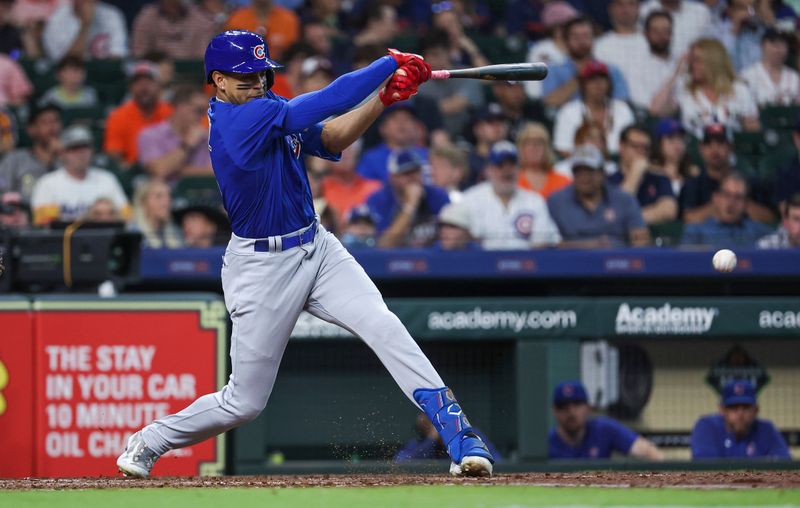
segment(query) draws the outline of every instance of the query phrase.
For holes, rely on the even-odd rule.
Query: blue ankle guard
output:
[[[462,458],[461,441],[465,433],[472,432],[472,428],[463,411],[449,388],[445,387],[437,389],[418,389],[414,391],[413,397],[428,417],[438,432],[450,455],[454,462],[459,464]]]

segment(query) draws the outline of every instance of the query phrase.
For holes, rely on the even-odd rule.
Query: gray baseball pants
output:
[[[331,233],[320,226],[313,242],[283,251],[271,252],[255,252],[254,240],[232,236],[224,256],[221,276],[226,305],[232,320],[231,351],[232,372],[227,384],[221,391],[203,396],[180,412],[157,420],[143,429],[144,442],[156,453],[163,454],[171,449],[189,446],[255,419],[265,407],[272,390],[283,354],[291,332],[302,310],[347,329],[366,343],[375,353],[408,398],[414,403],[412,395],[417,388],[442,388],[443,381],[401,322],[386,306],[379,291],[362,268]]]

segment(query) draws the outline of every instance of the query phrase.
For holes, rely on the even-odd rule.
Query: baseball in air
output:
[[[728,249],[723,249],[716,252],[712,260],[713,267],[720,272],[729,272],[733,271],[737,263],[737,258],[734,252]]]

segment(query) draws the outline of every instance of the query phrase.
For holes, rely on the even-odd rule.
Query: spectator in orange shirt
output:
[[[516,143],[519,156],[520,171],[518,181],[518,187],[539,193],[545,200],[552,193],[570,184],[571,178],[554,171],[555,156],[551,148],[549,132],[542,124],[531,122],[523,125],[516,137]]]
[[[104,151],[123,165],[130,165],[137,161],[138,155],[138,138],[141,131],[146,127],[157,124],[167,119],[172,115],[173,109],[170,104],[160,99],[159,74],[157,69],[152,62],[142,61],[133,66],[129,86],[130,99],[112,111],[108,117],[105,135]]]
[[[322,194],[331,207],[340,212],[341,223],[347,223],[347,216],[351,209],[365,203],[368,196],[382,187],[381,182],[364,178],[356,172],[355,168],[361,152],[362,142],[360,139],[343,151],[341,159],[338,163],[329,163],[329,173],[322,181]]]
[[[291,10],[273,4],[272,0],[252,0],[250,7],[242,7],[233,12],[225,25],[225,30],[239,29],[252,31],[264,36],[268,44],[271,58],[280,60],[283,52],[299,38],[300,32],[300,25],[298,16]]]

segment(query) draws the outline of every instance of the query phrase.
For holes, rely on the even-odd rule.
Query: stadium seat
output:
[[[191,204],[201,204],[213,207],[217,207],[222,206],[222,199],[220,191],[214,176],[190,176],[182,178],[175,187],[172,194],[174,208],[179,208],[187,206]]]
[[[526,61],[527,51],[527,47],[523,44],[514,44],[514,47],[510,47],[512,39],[506,39],[501,37],[486,35],[475,33],[468,34],[484,55],[491,63],[496,64],[522,62]]]
[[[734,148],[737,158],[737,166],[740,170],[751,174],[755,174],[759,165],[760,159],[765,152],[762,133],[760,132],[735,132],[733,140]]]
[[[87,62],[87,85],[94,87],[98,92],[102,103],[108,107],[116,107],[124,98],[127,92],[127,77],[125,71],[124,62],[117,60],[97,60]]]
[[[203,60],[175,60],[174,65],[175,73],[176,77],[175,81],[195,83],[201,83],[205,82],[205,77],[204,64]]]
[[[410,52],[419,52],[419,37],[415,35],[408,36],[398,36],[393,39],[390,46],[397,49],[401,51]]]
[[[34,88],[34,94],[32,98],[34,102],[48,90],[57,84],[55,73],[55,65],[45,59],[35,59],[23,58],[18,61]]]
[[[655,245],[660,246],[675,246],[680,244],[683,228],[683,223],[680,221],[673,221],[649,226],[650,233]]]
[[[800,106],[766,106],[760,110],[760,117],[762,126],[765,130],[769,129],[782,130],[791,130],[800,118]]]
[[[92,107],[88,108],[67,108],[63,109],[61,115],[65,127],[74,123],[80,123],[92,127],[98,124],[102,125],[106,117],[106,112],[104,108],[100,107]]]

